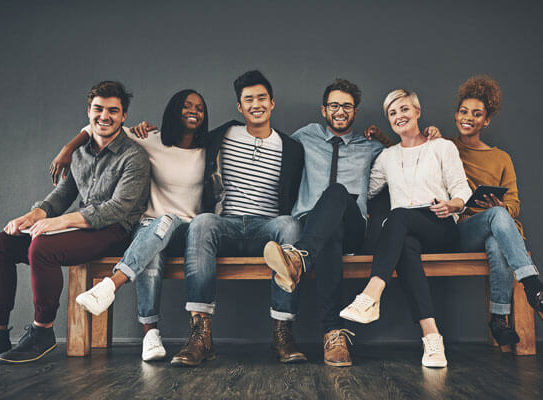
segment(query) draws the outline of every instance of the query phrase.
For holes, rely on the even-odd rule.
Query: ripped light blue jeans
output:
[[[143,324],[150,324],[158,322],[160,318],[160,303],[163,272],[166,256],[182,256],[184,251],[186,234],[189,223],[172,214],[168,214],[161,217],[143,219],[135,230],[133,240],[119,263],[114,267],[113,271],[121,271],[132,281],[136,282],[138,321]]]
[[[215,307],[216,277],[216,256],[255,256],[262,257],[264,246],[269,241],[275,241],[281,244],[295,243],[300,235],[300,224],[294,217],[285,215],[273,218],[261,216],[221,216],[208,213],[204,213],[195,217],[189,227],[187,237],[187,245],[184,265],[187,294],[186,310],[193,312],[203,312],[214,315]],[[271,283],[271,318],[278,320],[295,320],[298,302],[298,286],[293,293],[288,293],[279,288],[272,278]]]
[[[491,313],[503,315],[510,314],[513,289],[513,273],[518,281],[529,276],[538,275],[538,271],[526,249],[524,241],[513,219],[505,208],[496,206],[474,215],[458,224],[460,235],[460,250],[469,252],[485,250],[489,259],[490,271],[489,281],[490,285],[490,308]]]

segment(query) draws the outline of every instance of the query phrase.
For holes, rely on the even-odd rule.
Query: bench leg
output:
[[[111,305],[107,311],[97,316],[92,315],[92,334],[91,336],[92,340],[91,344],[92,348],[107,348],[111,347],[112,337],[113,305]],[[93,281],[93,286],[97,284],[103,280],[100,278],[94,278]]]
[[[513,308],[512,312],[513,324],[520,338],[520,342],[515,347],[515,355],[536,355],[535,323],[534,316],[534,311],[527,301],[525,295],[522,284],[518,283],[515,279],[513,299]]]
[[[88,264],[69,267],[68,305],[67,320],[67,337],[66,352],[68,356],[86,356],[90,354],[90,321],[89,314],[75,302],[77,295],[89,289],[88,268]]]

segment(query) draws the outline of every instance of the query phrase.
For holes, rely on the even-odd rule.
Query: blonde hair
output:
[[[420,108],[420,103],[417,94],[414,92],[410,92],[406,90],[402,89],[396,89],[398,90],[391,91],[386,97],[383,103],[383,107],[385,116],[388,116],[388,110],[392,103],[401,98],[408,97],[411,101],[414,107],[420,111],[421,107]]]

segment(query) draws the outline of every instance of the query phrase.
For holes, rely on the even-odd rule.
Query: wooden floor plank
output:
[[[352,348],[354,366],[350,368],[336,368],[322,364],[322,344],[299,344],[310,360],[307,364],[284,365],[274,360],[267,344],[235,344],[218,343],[217,348],[217,359],[195,368],[173,368],[167,362],[143,363],[140,358],[141,346],[117,346],[111,349],[95,349],[91,358],[66,358],[62,347],[37,363],[22,365],[0,365],[0,399],[109,399],[113,400],[162,399],[375,399],[492,399],[518,398],[525,400],[540,399],[543,394],[543,360],[536,357],[516,357],[510,354],[504,354],[485,344],[447,344],[449,367],[444,369],[429,369],[421,366],[422,346],[411,344],[357,345]],[[167,344],[169,358],[179,349],[179,344]]]

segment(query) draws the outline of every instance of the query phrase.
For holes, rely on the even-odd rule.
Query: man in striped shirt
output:
[[[187,295],[186,311],[191,312],[192,334],[186,346],[172,358],[172,365],[197,365],[204,360],[215,358],[211,334],[211,317],[215,311],[216,256],[261,256],[265,243],[271,240],[281,243],[294,243],[299,237],[299,223],[290,214],[297,197],[303,165],[303,147],[285,135],[271,128],[270,119],[274,104],[272,87],[268,80],[258,71],[249,71],[234,81],[238,109],[245,119],[245,125],[235,121],[227,123],[209,133],[206,149],[206,166],[204,177],[203,210],[207,212],[195,217],[188,230],[185,264]],[[305,355],[297,350],[292,333],[292,322],[295,318],[297,305],[297,293],[285,293],[272,279],[271,314],[274,323],[273,346],[281,363],[306,361]]]

